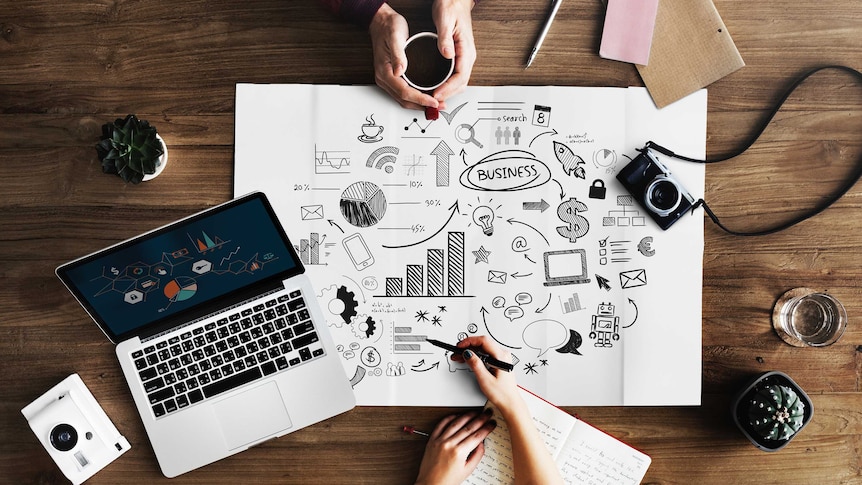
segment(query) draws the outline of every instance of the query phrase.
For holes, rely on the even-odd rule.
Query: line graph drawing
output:
[[[315,174],[341,174],[350,173],[350,152],[346,150],[318,150],[316,142],[314,145]]]

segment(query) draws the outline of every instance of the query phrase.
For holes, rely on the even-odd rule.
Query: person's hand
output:
[[[433,95],[441,104],[450,97],[461,92],[467,86],[477,54],[473,35],[471,13],[474,0],[435,0],[432,7],[432,16],[438,33],[438,48],[443,56],[448,59],[455,58],[455,64],[453,74],[446,82],[434,91]]]
[[[431,95],[413,88],[401,77],[406,69],[405,43],[409,36],[409,28],[406,20],[386,3],[382,5],[373,18],[369,27],[372,43],[376,84],[406,108],[422,110],[426,107],[445,109],[445,100],[463,90],[468,82],[477,56],[472,29],[471,11],[474,0],[435,0],[432,9],[432,17],[438,32],[438,48],[443,56],[449,59],[456,58],[452,76]]]
[[[508,372],[494,368],[488,369],[481,360],[470,349],[460,354],[452,354],[452,360],[466,362],[473,371],[479,386],[484,395],[505,414],[513,410],[516,405],[522,402],[518,393],[516,379],[513,372]],[[470,348],[478,350],[504,362],[511,362],[511,354],[487,336],[475,336],[466,338],[457,343],[457,347],[466,349]]]
[[[371,36],[374,62],[375,82],[380,87],[404,107],[412,109],[423,109],[427,107],[439,108],[438,100],[409,86],[402,77],[406,69],[407,63],[405,52],[405,44],[409,34],[408,24],[405,19],[385,2],[374,16],[369,27],[369,31]]]
[[[473,411],[462,415],[453,415],[443,418],[430,434],[415,485],[459,485],[469,476],[479,463],[484,455],[483,441],[496,425],[491,419],[490,412]]]

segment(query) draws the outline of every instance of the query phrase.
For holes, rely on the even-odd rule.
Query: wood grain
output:
[[[169,483],[161,475],[110,345],[52,273],[58,264],[232,197],[235,86],[238,82],[367,84],[373,82],[369,34],[334,18],[314,1],[140,0],[18,0],[0,4],[0,314],[0,484],[67,483],[29,429],[19,409],[70,373],[78,372],[134,448],[88,482],[94,484]],[[653,459],[645,484],[805,483],[862,483],[862,328],[862,260],[859,256],[862,188],[854,187],[842,200],[817,217],[776,235],[758,238],[728,237],[707,221],[705,229],[703,312],[703,405],[696,407],[601,407],[569,409],[593,424],[647,452]],[[823,72],[792,96],[759,141],[745,155],[707,168],[705,196],[722,221],[735,229],[750,230],[787,220],[822,201],[862,160],[862,85],[843,74]],[[862,2],[851,0],[714,0],[747,66],[709,87],[708,152],[712,157],[736,150],[793,81],[804,71],[823,64],[844,64],[862,70]],[[419,466],[425,442],[399,432],[404,423],[427,429],[455,408],[363,407],[170,481],[177,484],[411,484]],[[479,55],[470,83],[478,85],[642,86],[634,66],[597,57],[604,12],[601,1],[565,1],[533,67],[521,67],[548,10],[543,2],[484,0],[474,9],[474,29]],[[779,453],[758,452],[733,426],[728,410],[734,393],[750,376],[772,369],[788,372],[811,396],[815,409],[813,422]],[[94,149],[102,124],[130,112],[153,122],[167,141],[172,159],[166,173],[155,181],[134,187],[102,173]],[[774,299],[796,285],[826,289],[844,301],[851,322],[843,340],[824,350],[787,347],[772,331],[770,320]],[[427,1],[391,1],[415,30],[433,27]]]

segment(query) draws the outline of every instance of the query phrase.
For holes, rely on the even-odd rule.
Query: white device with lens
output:
[[[65,476],[75,485],[80,484],[130,449],[130,444],[118,431],[83,382],[78,374],[72,374],[23,409],[22,413],[39,440]]]

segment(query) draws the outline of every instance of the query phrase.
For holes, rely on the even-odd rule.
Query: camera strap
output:
[[[748,139],[741,150],[731,154],[715,158],[708,158],[701,160],[678,155],[666,148],[651,141],[647,142],[644,148],[637,150],[642,152],[651,149],[664,155],[688,162],[699,163],[716,163],[728,160],[740,155],[750,148],[762,134],[788,98],[807,79],[818,72],[831,69],[843,71],[850,74],[862,84],[862,72],[846,66],[838,65],[828,65],[816,68],[808,72],[798,79],[786,92],[752,137]],[[771,228],[751,232],[735,231],[728,228],[721,223],[719,219],[703,199],[699,199],[692,207],[692,212],[699,207],[703,207],[705,212],[714,223],[727,233],[738,236],[761,236],[775,233],[793,226],[818,214],[829,207],[851,189],[862,176],[862,157],[860,157],[851,176],[833,193],[812,209],[787,222]]]

